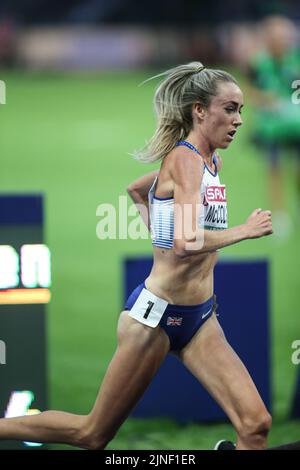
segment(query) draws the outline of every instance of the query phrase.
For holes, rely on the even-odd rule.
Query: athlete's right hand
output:
[[[258,238],[264,236],[269,235],[273,233],[271,216],[271,211],[267,210],[262,210],[260,207],[259,209],[255,209],[252,213],[248,218],[245,224],[247,231],[248,238]]]

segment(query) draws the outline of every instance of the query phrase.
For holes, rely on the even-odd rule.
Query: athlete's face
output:
[[[212,98],[210,105],[203,113],[202,126],[202,132],[208,143],[211,148],[227,148],[234,138],[238,128],[242,123],[241,114],[241,110],[243,106],[243,95],[240,89],[236,84],[229,82],[221,82],[218,87],[218,94]]]

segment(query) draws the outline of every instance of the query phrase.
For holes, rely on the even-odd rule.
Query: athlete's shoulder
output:
[[[193,186],[198,185],[201,183],[204,171],[204,164],[203,159],[190,149],[184,148],[182,146],[178,146],[170,153],[169,158],[169,162],[170,176],[174,183],[186,188],[189,186]]]
[[[186,166],[190,165],[194,166],[203,167],[204,163],[203,158],[193,150],[184,146],[176,146],[166,157],[172,166]]]

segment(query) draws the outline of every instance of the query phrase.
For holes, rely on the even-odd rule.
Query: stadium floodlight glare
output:
[[[34,400],[34,395],[32,391],[12,391],[7,408],[4,417],[6,418],[10,418],[27,415],[39,414],[41,410],[33,409],[29,409],[30,405]],[[25,445],[33,447],[39,446],[43,445],[40,443],[28,442],[24,442]]]

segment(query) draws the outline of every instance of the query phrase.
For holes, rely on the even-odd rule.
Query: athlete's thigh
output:
[[[118,345],[115,353],[109,365],[102,383],[95,403],[89,417],[92,426],[101,428],[102,432],[106,435],[113,435],[118,428],[126,418],[146,389],[166,355],[169,349],[169,339],[163,330],[158,327],[154,329],[141,324],[135,320],[128,316],[128,312],[124,311],[120,316],[118,327]]]
[[[187,368],[193,373],[220,405],[237,428],[241,425],[243,420],[248,417],[265,410],[264,405],[252,380],[245,366],[229,344],[217,319],[215,314],[205,322],[187,346],[180,352],[179,357]]]

